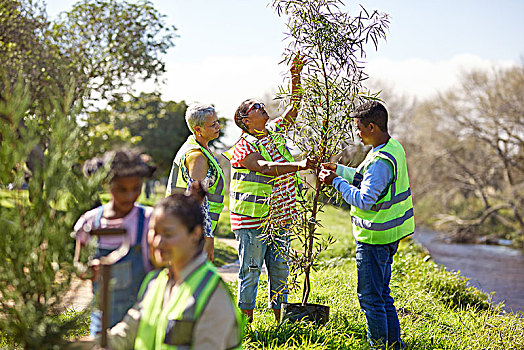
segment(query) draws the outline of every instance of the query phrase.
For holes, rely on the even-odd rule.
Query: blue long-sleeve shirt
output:
[[[378,198],[388,185],[393,175],[390,166],[386,160],[380,159],[371,164],[367,171],[366,171],[362,180],[360,189],[352,185],[343,177],[348,167],[337,165],[336,173],[338,177],[334,178],[332,183],[333,187],[341,193],[344,200],[351,205],[359,208],[363,210],[370,210],[373,205],[377,202]],[[382,144],[372,149],[370,152],[374,152],[384,146],[386,144]]]

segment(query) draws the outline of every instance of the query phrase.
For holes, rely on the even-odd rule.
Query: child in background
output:
[[[108,152],[104,157],[104,163],[111,162],[110,170],[107,178],[111,199],[108,203],[91,210],[82,215],[75,225],[76,241],[75,257],[79,256],[81,247],[89,243],[92,237],[88,234],[91,229],[104,228],[125,228],[130,239],[131,247],[127,255],[113,265],[111,276],[114,281],[110,290],[110,326],[114,325],[120,321],[137,300],[138,291],[144,277],[152,268],[150,261],[147,240],[147,232],[152,208],[140,206],[135,203],[141,192],[143,179],[151,176],[155,169],[142,161],[140,154],[130,150],[125,149],[114,152]],[[99,262],[98,258],[107,255],[120,246],[124,240],[124,236],[104,236],[99,239],[92,267],[93,273],[93,295],[97,293],[99,287],[98,276]],[[90,335],[95,335],[101,331],[101,311],[95,309],[91,315]]]

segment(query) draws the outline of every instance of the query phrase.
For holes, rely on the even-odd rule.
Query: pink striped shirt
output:
[[[269,220],[271,226],[278,228],[289,223],[297,214],[296,206],[295,187],[294,173],[287,174],[275,177],[273,184],[273,188],[270,199],[270,212],[268,217],[257,218],[236,214],[231,212],[230,219],[232,230],[243,229],[259,228],[264,221]],[[233,167],[242,167],[241,162],[247,155],[258,151],[255,147],[248,143],[245,139],[241,138],[234,147],[230,161]],[[269,135],[259,140],[266,149],[274,162],[284,163],[288,162],[284,158],[278,151]],[[274,121],[278,124],[282,123],[282,117]]]

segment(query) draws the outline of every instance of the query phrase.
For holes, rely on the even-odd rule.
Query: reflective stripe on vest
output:
[[[405,153],[403,148],[397,140],[390,138],[385,146],[374,152],[370,152],[362,163],[357,169],[356,174],[360,174],[363,176],[371,164],[379,159],[383,159],[389,162],[392,167],[392,179],[390,184],[380,196],[376,204],[374,204],[370,210],[364,211],[352,205],[350,213],[353,225],[353,234],[356,240],[360,242],[372,244],[387,244],[398,240],[414,232],[414,224],[413,207],[409,182]]]
[[[274,181],[274,177],[265,175],[260,175],[260,174],[253,171],[248,172],[250,173],[243,173],[235,172],[232,177],[233,180],[243,181],[256,182],[254,183],[269,184],[273,179]]]
[[[171,350],[181,348],[190,348],[193,342],[193,333],[195,324],[221,279],[216,269],[210,262],[206,261],[179,285],[177,295],[163,307],[163,301],[169,278],[167,269],[152,271],[145,279],[141,289],[143,300],[143,308],[135,344],[135,349]],[[235,307],[238,330],[239,328],[238,349],[241,345],[243,324],[240,311]],[[231,302],[234,303],[232,296]]]
[[[273,188],[273,182],[275,177],[266,175],[244,168],[232,167],[230,190],[230,204],[229,202],[230,211],[236,214],[259,218],[269,215],[269,201]],[[293,162],[294,158],[289,152],[285,144],[285,139],[278,133],[268,131],[273,143],[282,157],[289,162]],[[241,137],[260,153],[263,158],[267,161],[272,162],[273,160],[265,147],[261,144],[260,140],[244,132]],[[229,152],[223,154],[230,159],[232,148]]]
[[[182,155],[177,154],[175,160],[180,159],[179,169],[176,181],[176,187],[187,188],[187,179],[185,179],[183,175],[185,167],[185,155],[189,150],[196,149],[200,149],[207,159],[209,166],[214,168],[217,175],[217,179],[213,185],[208,190],[207,196],[209,207],[209,213],[212,224],[212,230],[214,231],[217,225],[220,214],[224,207],[224,194],[225,196],[224,175],[222,169],[212,154],[211,154],[195,140],[194,135],[190,135],[180,150],[185,153]],[[172,170],[170,176],[173,176],[174,171]],[[173,166],[174,169],[175,164]]]

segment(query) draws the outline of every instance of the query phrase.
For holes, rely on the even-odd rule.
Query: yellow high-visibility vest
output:
[[[366,158],[356,169],[355,177],[363,178],[370,165],[379,158],[389,162],[393,171],[392,181],[388,187],[386,193],[382,194],[378,201],[374,204],[370,210],[362,210],[352,205],[350,212],[353,226],[353,235],[356,240],[363,243],[376,244],[386,244],[394,242],[414,232],[415,225],[414,220],[413,207],[405,153],[403,147],[397,140],[390,138],[386,144],[376,151],[368,153]]]

